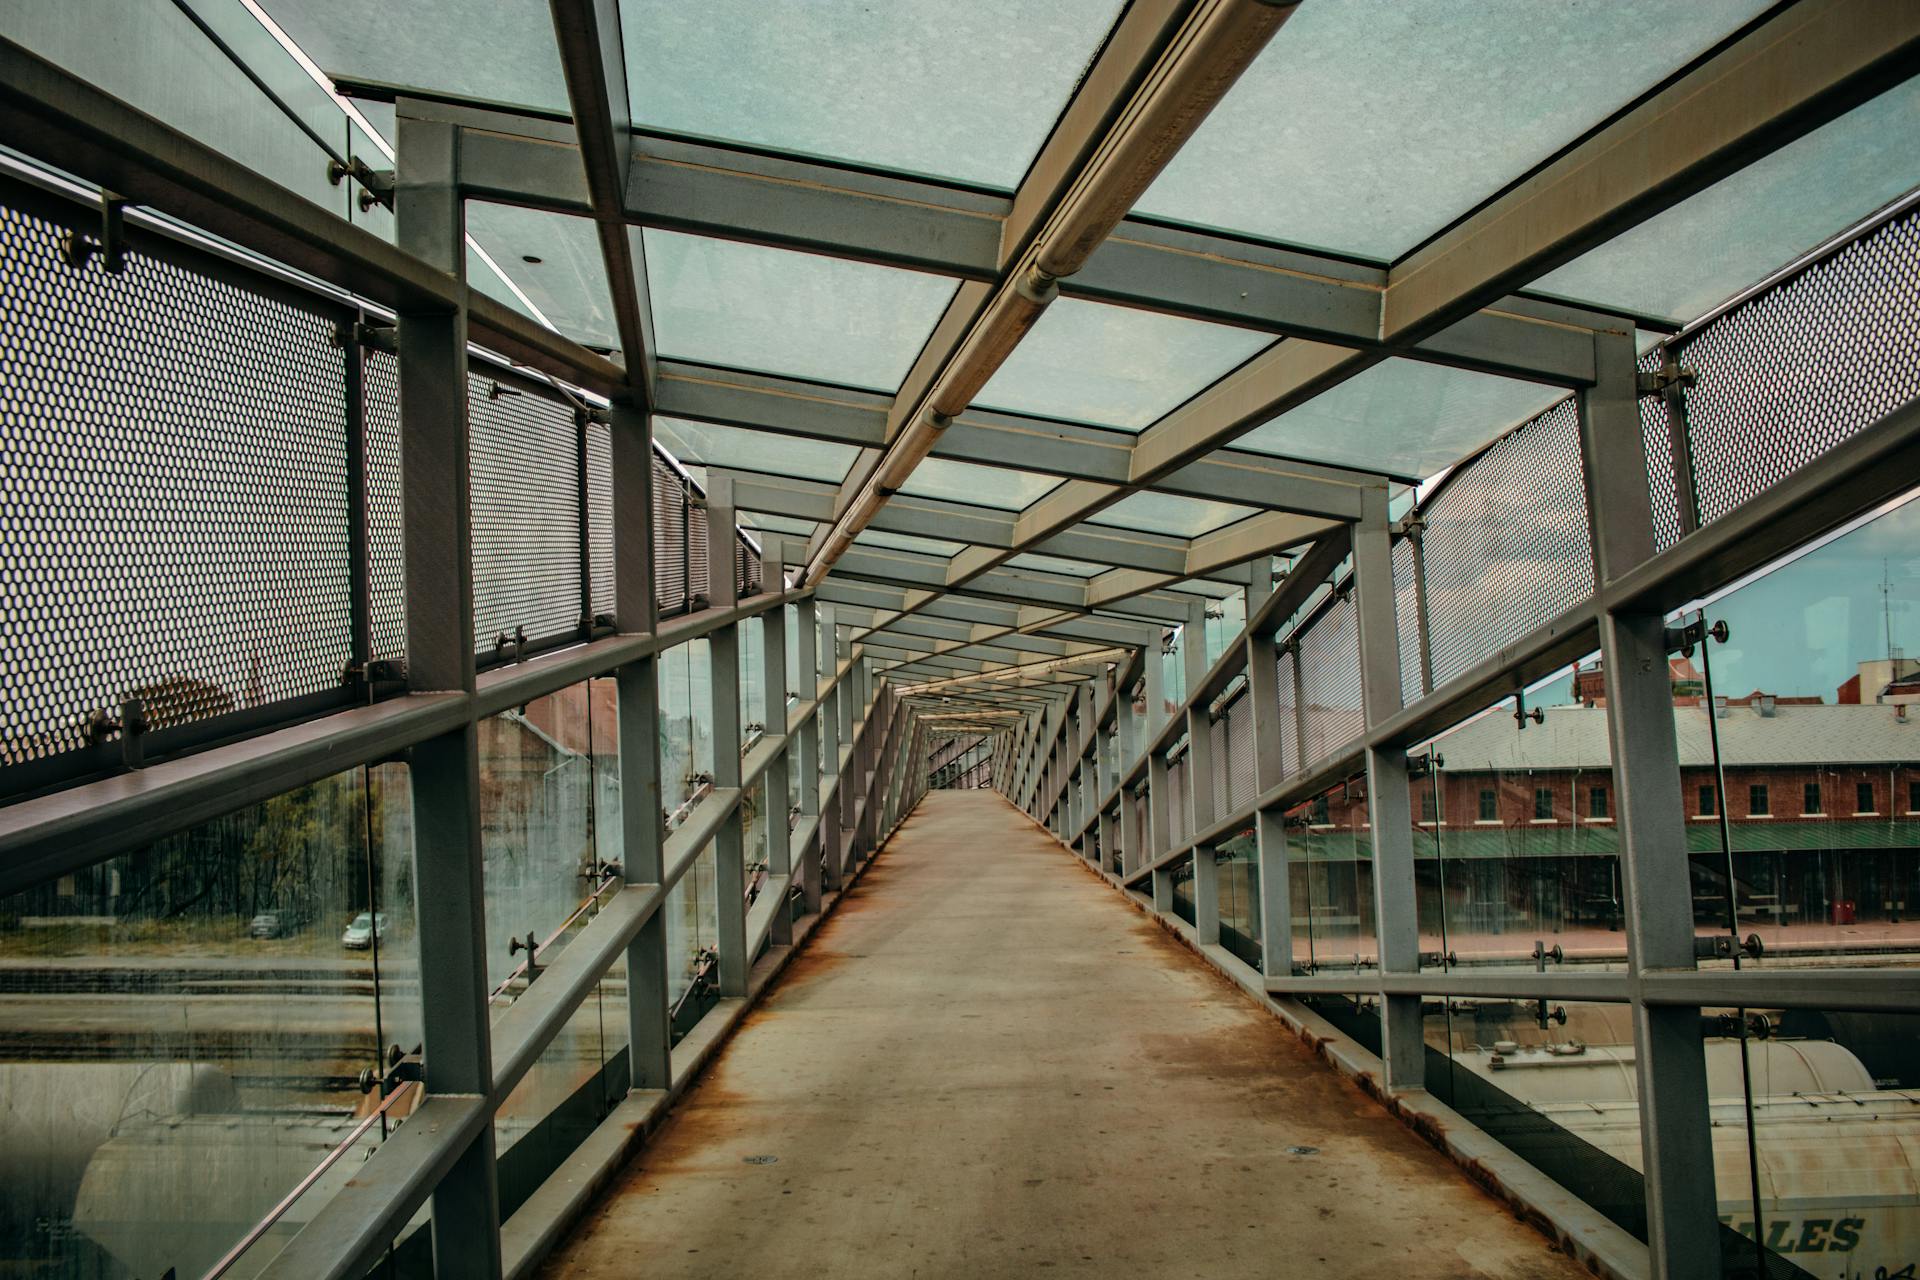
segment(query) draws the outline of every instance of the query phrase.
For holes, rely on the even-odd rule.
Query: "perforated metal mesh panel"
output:
[[[1277,721],[1281,755],[1279,776],[1284,777],[1301,769],[1298,711],[1299,702],[1296,687],[1296,659],[1291,647],[1280,651],[1276,660],[1276,680],[1278,700]]]
[[[711,602],[709,542],[707,515],[704,507],[695,507],[689,502],[686,513],[687,575],[688,591],[692,601],[707,603]]]
[[[1168,822],[1171,846],[1178,847],[1188,839],[1188,809],[1186,797],[1187,768],[1188,758],[1184,756],[1167,770],[1168,790]]]
[[[392,354],[368,349],[363,356],[365,434],[367,459],[367,518],[368,526],[371,659],[399,659],[406,651],[405,570],[401,478],[401,432],[398,396],[398,363]]]
[[[685,611],[688,602],[687,506],[685,485],[657,455],[652,464],[653,496],[653,545],[656,602],[661,616],[671,616]]]
[[[1676,358],[1698,378],[1686,396],[1701,521],[1710,523],[1920,393],[1920,214],[1910,214],[1889,223],[1818,264],[1719,317],[1678,344]]]
[[[1228,779],[1229,811],[1237,810],[1251,803],[1256,796],[1256,776],[1253,742],[1253,703],[1244,691],[1225,710],[1226,731],[1225,738],[1228,755],[1225,771]]]
[[[1674,470],[1670,415],[1664,397],[1643,395],[1638,400],[1647,464],[1649,494],[1656,548],[1662,551],[1676,544],[1680,535],[1679,509]],[[1644,374],[1658,371],[1664,362],[1656,349],[1643,355],[1638,362],[1638,371]]]
[[[588,535],[591,579],[591,600],[594,613],[611,615],[615,608],[611,427],[605,424],[589,423],[586,428],[587,496]]]
[[[107,275],[98,259],[75,269],[60,256],[61,226],[30,198],[8,195],[0,211],[0,577],[6,586],[0,636],[6,695],[0,707],[0,764],[38,760],[82,746],[89,713],[139,697],[152,727],[161,729],[337,687],[350,652],[349,529],[344,352],[333,345],[333,319],[144,252],[128,252],[122,273]],[[77,213],[75,226],[97,235],[97,221]]]
[[[1337,598],[1300,637],[1298,654],[1302,699],[1302,737],[1298,767],[1311,768],[1357,738],[1365,727],[1361,700],[1357,608],[1351,596]]]
[[[1230,811],[1229,775],[1231,767],[1227,737],[1227,726],[1224,718],[1216,718],[1210,723],[1209,732],[1211,751],[1211,809],[1208,822],[1217,820]]]
[[[1401,539],[1393,544],[1392,559],[1397,630],[1401,665],[1401,705],[1410,704],[1424,695],[1419,649],[1420,639],[1415,573],[1417,564],[1411,539]]]
[[[530,642],[577,632],[580,611],[579,556],[580,520],[576,450],[576,428],[571,408],[526,390],[518,394],[488,376],[469,375],[475,645],[478,650],[493,650],[497,636],[522,630]]]
[[[1496,443],[1444,487],[1424,513],[1425,582],[1433,679],[1438,687],[1503,646],[1591,596],[1593,588],[1590,533],[1579,449],[1577,407],[1570,396]]]

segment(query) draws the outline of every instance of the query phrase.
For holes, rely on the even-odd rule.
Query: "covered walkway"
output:
[[[1225,990],[1223,981],[1142,913],[1134,912],[994,791],[932,791],[654,1140],[553,1258],[544,1275],[578,1277],[649,1276],[1004,1276],[1060,1271],[1129,1276],[1270,1276],[1290,1269],[1335,1276],[1540,1277],[1584,1274],[1349,1083],[1318,1062],[1286,1027]]]

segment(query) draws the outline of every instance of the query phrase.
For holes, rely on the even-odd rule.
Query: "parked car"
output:
[[[292,936],[300,923],[300,917],[295,911],[288,909],[274,909],[259,913],[251,919],[248,929],[249,937],[256,939],[270,939]]]
[[[349,923],[341,937],[342,946],[349,949],[369,949],[376,936],[384,936],[386,925],[385,913],[372,914],[363,911]]]

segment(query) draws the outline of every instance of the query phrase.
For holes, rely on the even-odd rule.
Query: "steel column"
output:
[[[414,691],[453,690],[471,693],[476,687],[471,563],[466,309],[458,305],[398,314],[403,530],[405,541],[409,689]],[[470,723],[415,747],[409,757],[414,806],[416,914],[426,1086],[434,1095],[490,1095],[492,1083],[477,725]],[[395,234],[399,246],[464,283],[464,209],[458,193],[458,148],[452,128],[402,120],[399,130]],[[434,1267],[439,1277],[498,1277],[502,1271],[493,1129],[487,1123],[433,1190],[431,1221]]]
[[[737,805],[722,822],[714,838],[719,993],[724,997],[744,996],[752,958],[748,953],[743,817]],[[742,723],[739,687],[740,636],[737,623],[730,623],[709,634],[712,750],[715,790],[737,790],[741,787]],[[711,476],[706,507],[710,607],[730,607],[737,598],[735,567],[737,541],[730,480],[723,476]]]
[[[664,813],[662,799],[658,660],[650,656],[617,669],[621,845],[621,862],[626,884],[663,883]],[[652,541],[653,453],[650,416],[624,398],[610,407],[616,627],[623,633],[651,633],[658,625]],[[670,977],[665,912],[655,912],[627,947],[627,1014],[632,1088],[665,1089],[671,1084],[669,987]]]
[[[1259,809],[1255,818],[1257,874],[1260,888],[1260,918],[1263,974],[1270,977],[1288,975],[1293,966],[1291,887],[1284,813],[1276,810]],[[1249,631],[1245,640],[1248,709],[1252,715],[1252,740],[1256,794],[1264,794],[1286,777],[1278,686],[1277,651],[1271,633]]]
[[[1214,818],[1214,771],[1217,765],[1212,748],[1211,719],[1206,702],[1196,696],[1207,676],[1206,605],[1198,600],[1189,606],[1182,647],[1188,703],[1185,712],[1187,735],[1187,779],[1185,787],[1188,816],[1187,832],[1196,835],[1210,827]],[[1210,846],[1196,845],[1193,852],[1195,931],[1198,942],[1204,946],[1219,943],[1219,876],[1216,855]]]
[[[1619,830],[1629,973],[1687,970],[1695,968],[1692,889],[1681,781],[1663,617],[1659,613],[1604,611],[1600,633]],[[1697,1008],[1650,1005],[1635,999],[1633,1017],[1650,1256],[1657,1276],[1673,1280],[1708,1280],[1721,1274],[1713,1152],[1704,1048]],[[1636,354],[1631,334],[1596,336],[1597,385],[1579,397],[1580,432],[1597,583],[1609,583],[1654,555],[1653,524],[1637,388]]]
[[[1405,749],[1370,747],[1366,753],[1377,939],[1382,975],[1410,974],[1418,971],[1419,957],[1410,796]],[[1353,531],[1354,576],[1356,585],[1361,682],[1365,723],[1370,730],[1399,711],[1401,704],[1401,668],[1386,489],[1365,489],[1362,518]],[[1412,996],[1386,996],[1381,1005],[1382,1063],[1386,1087],[1391,1090],[1425,1088],[1425,1053],[1420,999]]]

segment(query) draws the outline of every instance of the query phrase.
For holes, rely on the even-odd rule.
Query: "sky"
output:
[[[1838,686],[1856,673],[1858,662],[1887,657],[1887,622],[1890,611],[1893,644],[1909,657],[1920,657],[1920,490],[1914,490],[1857,528],[1781,564],[1706,606],[1708,621],[1725,620],[1732,631],[1729,642],[1715,647],[1711,655],[1716,693],[1739,697],[1756,690],[1783,695],[1818,695],[1832,703]],[[1882,595],[1883,576],[1891,590]]]

